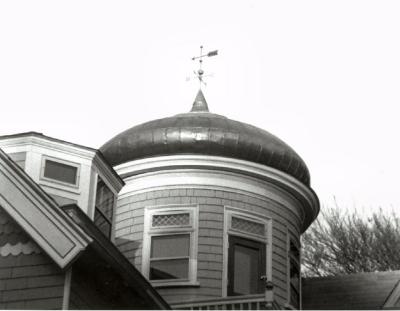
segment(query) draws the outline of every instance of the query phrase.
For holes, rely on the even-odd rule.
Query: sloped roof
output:
[[[11,217],[54,261],[61,268],[66,268],[93,240],[62,211],[54,200],[38,185],[13,161],[0,149],[0,205]]]
[[[98,228],[82,210],[76,204],[69,204],[61,207],[74,221],[77,224],[94,240],[88,247],[88,252],[91,261],[95,260],[98,265],[101,259],[105,262],[107,267],[111,267],[115,272],[119,274],[124,283],[128,286],[132,288],[148,301],[147,302],[146,307],[151,306],[151,309],[170,309],[169,305],[164,300],[145,278],[129,261],[118,249]]]
[[[314,310],[341,310],[345,309],[349,310],[354,309],[360,310],[371,309],[394,308],[398,300],[400,292],[400,271],[389,271],[387,272],[362,273],[338,276],[310,278],[303,279],[302,286],[302,301],[303,309]]]

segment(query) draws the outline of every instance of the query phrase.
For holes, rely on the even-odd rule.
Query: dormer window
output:
[[[68,162],[63,160],[50,158],[44,155],[43,160],[41,179],[54,182],[60,183],[66,185],[78,186],[79,170],[79,164],[75,163]]]

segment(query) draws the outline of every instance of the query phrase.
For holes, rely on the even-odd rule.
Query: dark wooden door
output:
[[[260,278],[265,275],[266,258],[266,248],[264,243],[236,236],[229,236],[228,265],[228,296],[264,293],[264,282]]]

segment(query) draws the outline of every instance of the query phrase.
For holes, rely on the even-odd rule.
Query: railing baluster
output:
[[[257,310],[266,309],[263,303],[264,299],[264,295],[248,295],[246,296],[242,296],[218,298],[210,299],[199,301],[177,303],[172,305],[172,309],[189,310],[247,310]]]

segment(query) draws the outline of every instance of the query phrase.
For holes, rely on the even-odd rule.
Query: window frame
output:
[[[229,243],[228,254],[228,277],[229,281],[227,291],[227,295],[231,297],[236,296],[243,296],[240,294],[234,292],[235,282],[235,246],[240,246],[255,250],[257,251],[258,261],[258,269],[264,271],[262,272],[265,276],[266,272],[266,256],[263,256],[262,252],[266,253],[266,243],[261,241],[246,238],[233,235],[229,235],[228,238]],[[264,287],[263,280],[259,279],[256,286],[258,291],[261,291],[256,293],[244,294],[245,295],[260,294],[264,293]]]
[[[76,189],[79,188],[80,174],[81,165],[78,163],[73,162],[62,159],[57,158],[48,156],[49,155],[42,155],[41,167],[40,174],[40,180],[47,182],[54,183]],[[62,181],[44,176],[46,166],[46,162],[47,160],[65,165],[76,168],[76,179],[74,184]]]
[[[229,236],[235,236],[254,241],[261,242],[265,244],[265,273],[268,281],[272,281],[272,218],[266,216],[255,212],[245,211],[239,208],[228,206],[224,206],[224,218],[223,257],[222,297],[228,297],[228,266],[229,262],[228,258],[229,248]],[[232,217],[240,218],[249,221],[263,224],[265,229],[265,234],[262,236],[242,231],[232,228]]]
[[[287,302],[286,307],[294,310],[301,309],[302,305],[302,292],[301,269],[301,247],[300,243],[288,229],[287,231],[287,293],[288,291],[287,298]],[[298,299],[298,306],[294,306],[291,302],[292,287],[291,278],[291,269],[292,261],[296,265],[298,272],[299,276],[298,293],[297,291]],[[292,254],[291,249],[291,243],[296,247],[299,254],[298,258]]]
[[[197,265],[198,231],[198,211],[199,209],[197,204],[186,204],[184,205],[163,205],[146,207],[144,213],[144,231],[142,255],[142,273],[151,283],[155,287],[182,286],[198,286],[197,277]],[[188,278],[182,279],[156,280],[150,280],[151,243],[152,237],[161,236],[168,236],[179,235],[181,234],[189,234],[189,243]],[[161,215],[180,214],[189,213],[189,225],[179,225],[160,227],[152,227],[153,215]]]
[[[102,210],[100,209],[95,205],[93,220],[93,222],[100,231],[109,239],[111,239],[112,235],[113,225],[113,221],[108,219],[108,217],[104,214]],[[108,225],[109,223],[109,230],[108,234],[105,234],[100,228],[95,221],[96,219],[96,213],[100,214],[101,216]]]
[[[114,227],[116,210],[116,206],[117,196],[118,196],[109,185],[104,177],[98,173],[97,173],[95,186],[94,193],[93,212],[92,219],[94,223],[95,219],[96,213],[99,213],[105,220],[110,226],[109,232],[106,236],[111,240],[113,240],[114,236]],[[107,216],[105,212],[98,207],[97,201],[98,197],[97,196],[100,182],[101,184],[102,182],[104,186],[111,192],[113,197],[112,204],[111,219]]]

